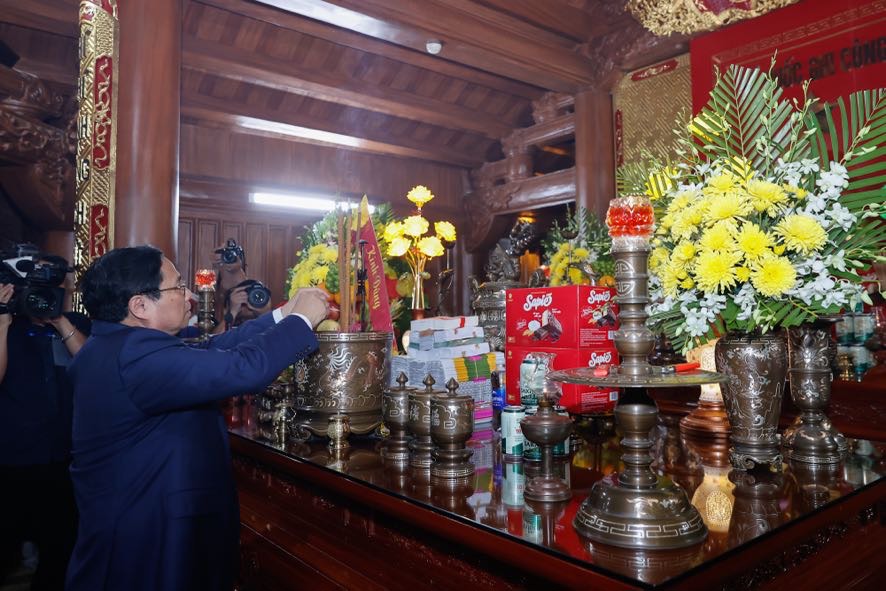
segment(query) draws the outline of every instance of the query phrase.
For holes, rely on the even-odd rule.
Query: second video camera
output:
[[[35,246],[30,244],[17,244],[9,250],[3,252],[0,267],[0,283],[15,285],[13,296],[6,307],[11,313],[40,318],[53,318],[61,315],[64,302],[65,290],[59,287],[63,282],[67,273],[73,270],[58,257],[47,257],[41,254]]]

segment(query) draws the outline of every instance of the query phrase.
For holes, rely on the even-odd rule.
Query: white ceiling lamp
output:
[[[349,206],[347,202],[337,201],[331,196],[283,193],[257,192],[250,195],[251,201],[256,204],[305,210],[326,212],[331,211],[337,206],[343,208]],[[349,203],[351,208],[357,207],[359,201],[354,201]],[[374,212],[375,206],[369,205],[370,213]]]
[[[443,46],[443,42],[435,39],[431,39],[426,42],[426,50],[430,55],[435,55],[439,54],[442,50]]]

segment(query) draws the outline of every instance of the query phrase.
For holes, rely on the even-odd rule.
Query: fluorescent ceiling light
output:
[[[277,193],[257,192],[251,194],[251,200],[256,204],[307,210],[328,212],[333,210],[337,206],[343,208],[348,206],[348,202],[335,202],[332,198],[315,195],[304,195]],[[354,208],[358,207],[359,201],[351,201],[349,207]],[[369,209],[370,213],[375,212],[375,207],[370,204]]]

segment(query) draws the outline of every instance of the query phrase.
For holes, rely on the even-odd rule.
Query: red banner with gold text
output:
[[[769,69],[772,56],[777,52],[774,71],[787,97],[801,98],[803,81],[809,80],[811,97],[831,102],[856,90],[886,87],[886,0],[804,0],[798,3],[751,20],[741,22],[695,39],[690,44],[692,76],[693,111],[697,112],[707,102],[709,92],[713,86],[715,66],[723,69],[732,64]]]
[[[364,253],[367,274],[366,293],[370,321],[375,332],[393,332],[393,327],[388,296],[387,292],[383,261],[369,212],[367,196],[364,196],[360,204],[360,212],[361,226],[358,231],[358,240],[366,241]]]

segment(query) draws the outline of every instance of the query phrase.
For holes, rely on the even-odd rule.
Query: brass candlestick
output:
[[[640,229],[648,233],[612,236],[620,327],[615,334],[615,345],[621,357],[621,364],[610,368],[607,374],[597,375],[598,368],[578,368],[551,372],[548,377],[556,381],[625,389],[614,414],[625,436],[621,443],[625,470],[618,475],[617,483],[605,478],[595,484],[589,497],[582,503],[574,522],[576,529],[591,540],[625,548],[658,549],[680,548],[703,542],[708,532],[697,510],[690,503],[685,491],[679,485],[662,483],[651,469],[649,430],[657,424],[658,408],[645,392],[647,387],[672,387],[720,382],[724,379],[720,374],[701,371],[670,373],[667,368],[652,366],[647,359],[654,346],[654,335],[646,325],[648,297],[647,261],[650,250],[648,237],[651,233],[651,205],[636,196],[615,200],[610,207],[610,215],[618,207],[630,217],[646,216],[647,227]]]
[[[523,434],[529,440],[538,445],[541,451],[541,470],[539,475],[529,479],[525,487],[524,496],[527,500],[543,502],[556,502],[569,500],[572,496],[570,487],[564,480],[554,475],[553,466],[553,446],[569,437],[573,427],[573,423],[569,417],[555,413],[547,396],[541,396],[536,414],[525,418],[520,423]]]
[[[408,432],[409,406],[409,395],[416,390],[406,386],[408,379],[405,373],[401,372],[397,379],[398,386],[384,391],[382,402],[382,414],[384,423],[391,433],[385,441],[381,451],[382,457],[386,462],[399,463],[405,463],[409,461]]]
[[[475,468],[469,460],[474,451],[464,445],[472,435],[474,427],[474,399],[469,395],[457,395],[458,382],[452,378],[446,383],[447,394],[431,396],[430,434],[435,445],[432,456],[433,460],[431,471],[432,477],[447,479],[466,478],[474,474]]]
[[[207,341],[211,338],[211,333],[217,324],[216,320],[214,316],[215,310],[215,289],[216,273],[210,269],[199,269],[195,275],[195,282],[198,298],[197,325],[201,332],[199,339],[202,341]]]
[[[432,463],[432,452],[434,448],[434,444],[431,438],[431,399],[436,394],[441,394],[446,391],[432,389],[436,381],[429,373],[423,381],[425,389],[408,393],[408,407],[409,415],[407,423],[408,430],[415,438],[408,444],[411,454],[409,463],[413,468],[430,468]]]

